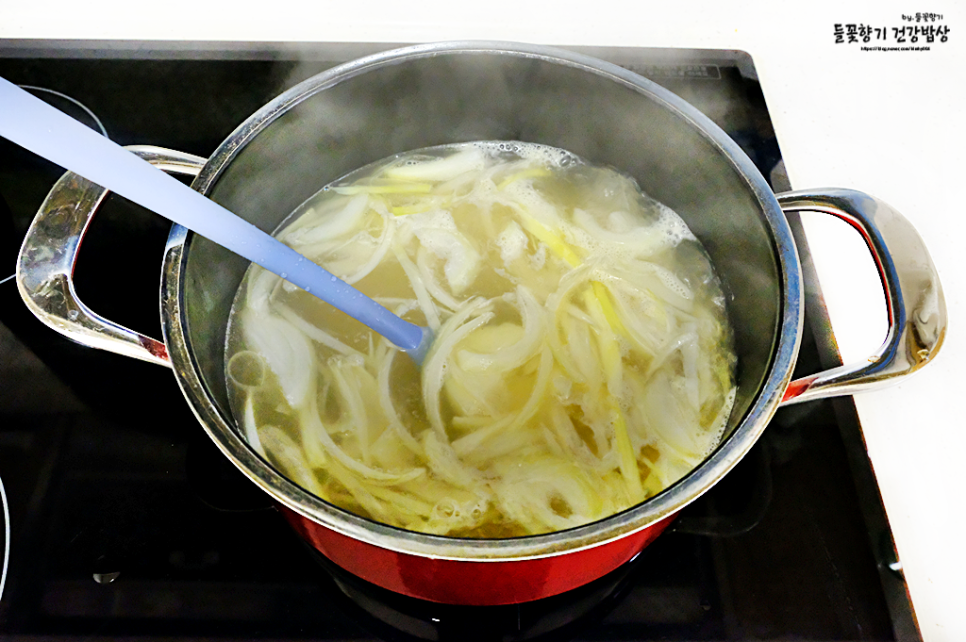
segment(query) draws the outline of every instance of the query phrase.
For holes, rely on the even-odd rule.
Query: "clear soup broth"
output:
[[[407,530],[462,537],[503,538],[562,530],[602,519],[659,493],[693,469],[719,444],[734,401],[734,354],[721,285],[697,239],[673,211],[642,193],[632,178],[555,148],[523,143],[483,142],[418,150],[371,164],[325,187],[290,215],[275,236],[412,323],[433,327],[435,342],[421,369],[383,337],[270,272],[253,265],[242,282],[231,313],[226,363],[232,409],[248,442],[286,476],[317,496],[356,514]]]

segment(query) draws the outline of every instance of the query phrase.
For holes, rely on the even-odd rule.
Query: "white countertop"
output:
[[[966,178],[966,129],[962,115],[966,97],[966,5],[959,0],[857,2],[814,0],[806,5],[751,0],[739,9],[708,0],[677,0],[665,3],[560,0],[552,5],[518,0],[498,0],[466,6],[440,0],[407,3],[385,0],[332,4],[279,0],[252,10],[242,3],[169,1],[145,7],[144,3],[90,0],[82,5],[41,1],[10,3],[0,9],[0,38],[63,39],[408,42],[461,39],[500,39],[559,45],[640,46],[741,49],[753,56],[792,185],[796,188],[837,186],[859,189],[881,198],[908,217],[923,237],[943,280],[951,329],[936,361],[904,383],[856,397],[856,404],[924,638],[929,642],[966,640],[966,617],[962,616],[966,562],[960,553],[962,492],[966,489],[966,429],[958,407],[966,345],[958,323],[966,311],[966,270],[958,266],[966,233],[964,203],[955,197]],[[813,214],[805,222],[833,327],[846,363],[872,354],[885,334],[884,310],[870,258],[846,226]],[[835,44],[834,25],[854,23],[889,29],[889,41],[869,44],[897,46],[891,29],[916,24],[902,19],[919,11],[942,15],[935,23],[950,27],[948,42],[933,42],[929,51],[862,51],[858,44]]]

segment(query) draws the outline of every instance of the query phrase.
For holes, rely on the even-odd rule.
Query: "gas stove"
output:
[[[9,640],[45,639],[502,640],[908,640],[920,637],[851,399],[810,402],[780,410],[753,451],[726,479],[682,513],[671,528],[630,563],[584,588],[538,602],[501,607],[456,607],[422,602],[375,587],[338,569],[301,542],[267,498],[222,457],[191,414],[170,371],[70,343],[31,317],[11,280],[0,284],[0,466],[10,503],[12,535],[9,574],[0,605],[0,632]],[[292,84],[341,62],[393,47],[388,44],[249,45],[232,43],[0,42],[0,73],[124,144],[152,144],[206,156],[248,115]],[[577,48],[646,76],[698,107],[738,142],[777,192],[790,189],[753,61],[743,52],[628,48]],[[157,286],[169,223],[114,196],[96,217],[81,252],[76,282],[80,298],[104,317],[159,337]],[[61,170],[0,138],[0,279],[13,273],[20,239]],[[799,220],[789,215],[809,285],[805,335],[796,375],[810,374],[838,362]]]

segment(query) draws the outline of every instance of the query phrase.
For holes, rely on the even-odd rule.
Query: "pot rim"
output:
[[[178,384],[197,418],[221,451],[248,477],[281,504],[311,520],[344,535],[388,550],[429,558],[468,561],[526,560],[565,554],[604,544],[641,530],[685,507],[713,486],[751,449],[775,412],[791,379],[801,339],[803,296],[800,265],[791,230],[774,195],[764,178],[738,145],[703,113],[659,85],[619,66],[592,57],[546,46],[496,41],[456,41],[411,46],[371,55],[340,65],[304,81],[276,97],[243,122],[214,152],[191,187],[205,195],[232,159],[253,138],[287,110],[316,93],[372,69],[438,55],[484,54],[530,58],[576,68],[610,79],[651,98],[686,121],[732,164],[758,201],[772,237],[781,277],[781,324],[763,385],[740,423],[723,443],[689,474],[658,495],[611,517],[579,527],[541,535],[504,539],[472,539],[422,534],[374,522],[329,504],[285,478],[257,454],[240,435],[231,418],[225,417],[199,375],[200,369],[186,339],[187,320],[183,308],[187,248],[193,238],[185,227],[173,226],[165,251],[161,287],[162,327]]]

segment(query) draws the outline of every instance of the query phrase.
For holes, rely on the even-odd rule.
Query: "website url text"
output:
[[[925,46],[918,47],[920,46],[913,47],[909,46],[905,47],[891,46],[862,46],[861,51],[929,51],[931,47]]]

